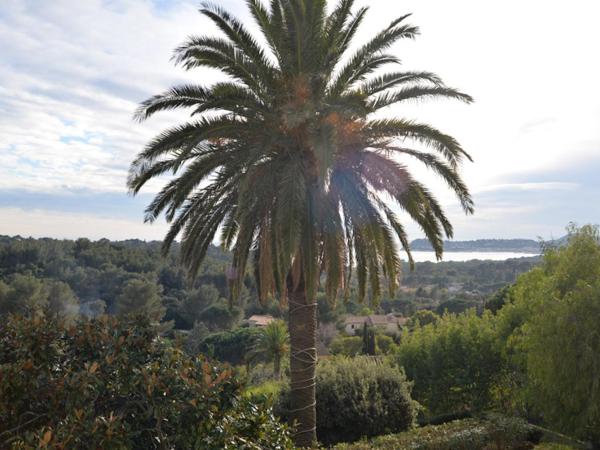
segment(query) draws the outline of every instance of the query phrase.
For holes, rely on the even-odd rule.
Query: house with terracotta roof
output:
[[[374,327],[386,332],[392,333],[396,333],[400,331],[401,326],[405,324],[406,322],[405,318],[399,318],[392,314],[388,314],[386,315],[371,315],[367,316],[367,325]]]
[[[345,332],[349,335],[353,335],[358,333],[362,331],[365,322],[368,316],[359,316],[347,315],[344,320],[344,328]]]
[[[344,323],[344,329],[347,334],[352,335],[362,332],[365,323],[370,327],[374,327],[386,332],[392,333],[396,333],[400,331],[401,327],[405,325],[408,319],[403,317],[398,317],[393,314],[389,314],[385,315],[351,316],[353,315],[346,316]]]
[[[245,321],[247,323],[249,327],[265,327],[276,319],[273,316],[269,315],[253,315]]]

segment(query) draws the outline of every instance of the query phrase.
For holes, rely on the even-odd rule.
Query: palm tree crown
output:
[[[428,97],[449,97],[471,102],[470,96],[445,86],[436,75],[425,72],[391,72],[369,78],[379,67],[399,62],[395,56],[384,53],[396,40],[415,37],[419,29],[404,23],[407,15],[395,20],[341,65],[340,61],[364,17],[366,7],[351,14],[352,0],[341,1],[331,14],[326,15],[325,0],[298,1],[273,0],[269,11],[257,0],[247,0],[251,11],[270,47],[263,50],[242,24],[217,6],[207,4],[200,12],[215,22],[227,38],[193,37],[176,50],[174,59],[188,69],[204,66],[221,69],[231,77],[210,87],[187,85],[175,87],[142,103],[135,117],[142,120],[161,110],[192,107],[193,122],[167,130],[154,139],[132,164],[129,187],[136,194],[149,179],[170,171],[178,174],[156,197],[147,210],[147,221],[152,221],[164,212],[172,225],[163,245],[167,249],[182,232],[182,257],[194,273],[221,225],[221,244],[234,249],[236,278],[232,293],[238,291],[250,253],[254,254],[262,298],[274,292],[285,293],[285,277],[294,265],[294,273],[303,271],[310,294],[316,291],[321,270],[327,274],[326,289],[333,300],[356,268],[361,299],[369,280],[375,300],[379,295],[381,274],[385,275],[393,292],[400,266],[394,233],[410,256],[406,233],[390,204],[383,200],[389,198],[416,221],[432,243],[437,255],[441,255],[443,234],[451,238],[452,228],[436,198],[391,155],[407,155],[417,159],[439,174],[457,194],[466,213],[472,212],[473,202],[456,169],[466,153],[453,138],[427,125],[403,119],[369,120],[374,113],[392,104]],[[434,150],[437,154],[410,148],[410,142]]]
[[[466,214],[473,211],[473,201],[457,170],[463,158],[471,159],[455,139],[426,124],[398,118],[374,118],[388,106],[419,99],[448,98],[471,102],[471,97],[445,85],[434,73],[380,69],[399,65],[399,59],[388,51],[397,40],[416,37],[419,29],[406,23],[407,16],[398,18],[349,55],[349,47],[366,14],[368,8],[353,9],[354,0],[340,0],[329,14],[325,0],[271,0],[267,8],[260,0],[245,1],[267,45],[263,47],[241,22],[216,5],[204,4],[200,12],[216,24],[223,37],[193,36],[175,51],[174,60],[186,70],[205,67],[221,70],[228,79],[209,86],[180,85],[145,101],[135,114],[141,121],[162,110],[191,108],[191,121],[167,130],[151,141],[132,164],[128,184],[132,193],[137,193],[150,179],[169,172],[174,175],[147,208],[146,220],[151,222],[164,213],[171,226],[163,244],[166,251],[180,235],[182,258],[193,275],[218,232],[223,247],[234,250],[230,289],[233,297],[239,293],[248,261],[253,260],[261,300],[275,294],[286,300],[290,290],[301,288],[311,305],[322,277],[329,300],[348,293],[352,273],[356,274],[360,301],[366,296],[368,284],[373,302],[381,296],[383,279],[393,295],[400,269],[399,248],[404,247],[412,264],[406,232],[396,213],[404,211],[420,226],[440,258],[444,236],[452,237],[452,226],[432,193],[411,175],[399,157],[415,158],[437,173],[456,194]]]
[[[274,378],[280,379],[281,361],[289,353],[289,337],[287,327],[284,321],[280,320],[274,320],[260,330],[261,332],[252,350],[253,355],[265,357],[268,361],[273,361],[274,367]]]

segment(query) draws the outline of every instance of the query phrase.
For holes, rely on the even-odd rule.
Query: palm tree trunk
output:
[[[316,441],[316,412],[315,389],[315,374],[317,357],[316,346],[316,304],[315,299],[308,299],[303,279],[295,286],[290,275],[287,281],[289,305],[289,328],[291,348],[290,357],[291,381],[291,405],[290,418],[292,423],[296,422],[296,430],[294,436],[294,442],[297,447],[311,447]]]
[[[279,355],[276,355],[274,359],[274,378],[279,381],[280,380],[281,364],[281,359]]]

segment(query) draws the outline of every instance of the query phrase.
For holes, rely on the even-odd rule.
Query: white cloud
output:
[[[174,84],[193,79],[191,75],[174,68],[169,60],[172,50],[191,32],[202,32],[204,27],[192,3],[181,3],[166,11],[156,12],[151,2],[133,1],[112,2],[110,8],[101,0],[37,2],[16,1],[8,0],[0,18],[0,45],[5,63],[0,68],[0,146],[3,166],[0,170],[0,188],[16,188],[58,190],[87,187],[99,191],[123,191],[128,164],[148,139],[178,116],[171,114],[144,126],[132,122],[132,115],[139,101]]]

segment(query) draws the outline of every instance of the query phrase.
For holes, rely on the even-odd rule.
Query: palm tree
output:
[[[260,330],[261,332],[255,345],[252,350],[253,355],[265,357],[269,361],[273,361],[274,366],[273,375],[276,380],[280,380],[281,366],[281,361],[289,353],[289,337],[287,327],[284,321],[280,320],[274,320]]]
[[[261,301],[273,295],[289,303],[289,315],[292,418],[297,422],[295,441],[299,447],[311,445],[315,440],[316,293],[322,279],[328,299],[333,303],[339,295],[348,296],[352,276],[356,274],[358,299],[379,300],[384,279],[391,294],[396,289],[401,265],[399,249],[404,248],[412,265],[407,234],[397,214],[402,210],[418,224],[441,259],[444,236],[451,237],[454,231],[442,208],[430,191],[410,174],[401,158],[414,158],[438,174],[456,194],[466,214],[473,211],[473,201],[457,170],[464,158],[471,159],[455,139],[426,124],[400,118],[381,118],[387,106],[431,98],[448,98],[471,102],[471,97],[445,85],[436,75],[428,72],[391,71],[384,73],[379,69],[400,63],[388,48],[398,40],[417,36],[418,28],[405,23],[407,16],[398,18],[349,55],[349,47],[367,12],[367,8],[353,9],[354,0],[340,0],[328,14],[326,0],[271,0],[267,7],[258,0],[245,1],[267,45],[262,45],[241,22],[216,5],[204,4],[200,12],[215,23],[223,35],[192,37],[175,50],[174,61],[187,70],[203,67],[221,70],[227,78],[210,86],[180,85],[143,102],[135,116],[142,121],[159,111],[190,107],[191,120],[167,130],[148,143],[132,164],[128,184],[134,195],[151,179],[170,172],[174,175],[148,206],[145,219],[150,223],[163,214],[171,225],[162,247],[166,253],[176,238],[181,236],[181,258],[194,276],[209,246],[218,235],[224,248],[233,250],[233,263],[229,274],[231,295],[234,300],[241,289],[248,261],[252,259]]]

